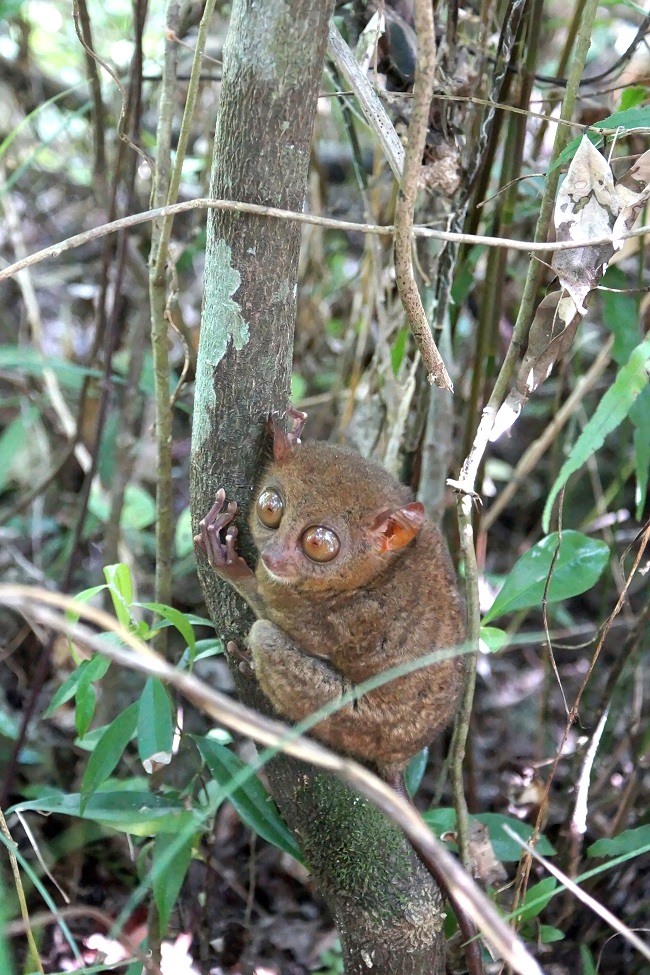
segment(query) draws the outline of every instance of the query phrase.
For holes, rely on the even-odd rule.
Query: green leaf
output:
[[[173,727],[171,704],[166,688],[159,678],[149,677],[146,682],[138,706],[137,730],[138,752],[146,772],[152,772],[152,762],[167,764],[171,759],[174,725]]]
[[[294,403],[298,400],[302,399],[307,394],[308,388],[307,381],[299,373],[292,372],[291,376],[290,397],[291,402]]]
[[[154,898],[159,917],[160,935],[164,935],[168,926],[171,912],[179,893],[190,863],[194,836],[194,831],[189,831],[187,835],[172,836],[168,833],[158,833],[154,841],[152,857],[152,882]]]
[[[125,489],[124,504],[120,521],[122,527],[136,531],[140,531],[152,525],[156,518],[156,505],[154,499],[149,492],[134,484],[130,484]]]
[[[582,975],[597,975],[597,969],[591,952],[587,946],[581,943],[580,948],[580,953],[582,964]]]
[[[13,478],[14,466],[16,457],[23,449],[28,436],[29,430],[38,415],[36,408],[30,406],[24,413],[20,413],[15,419],[6,426],[0,437],[0,491],[2,491]]]
[[[103,583],[102,585],[94,586],[82,591],[74,596],[74,601],[84,604],[88,602],[97,594],[107,588]],[[65,615],[66,619],[74,623],[78,621],[80,617],[80,614],[71,610],[67,610]]]
[[[300,851],[292,835],[280,815],[275,804],[267,791],[257,777],[251,773],[250,777],[230,795],[229,799],[243,822],[264,839],[288,853],[300,862],[304,862]],[[245,768],[245,763],[227,748],[208,737],[193,736],[198,748],[214,779],[221,786],[227,786],[236,774]]]
[[[89,665],[90,661],[83,661],[77,668],[64,682],[55,694],[50,704],[44,714],[45,718],[49,717],[52,713],[65,703],[71,699],[75,694],[84,670]]]
[[[427,811],[423,813],[423,818],[432,831],[439,837],[448,832],[454,832],[456,828],[456,814],[454,809],[450,807],[439,807]]]
[[[176,833],[197,821],[198,814],[188,811],[181,801],[147,793],[126,791],[108,792],[99,791],[90,796],[82,812],[81,806],[82,796],[78,794],[57,794],[18,804],[7,812],[37,811],[77,817],[96,822],[113,829],[139,836],[148,836],[163,832]]]
[[[519,921],[524,921],[538,916],[547,905],[553,896],[558,882],[554,877],[548,877],[532,887],[528,889],[524,900],[516,916]]]
[[[80,388],[85,376],[99,379],[103,376],[100,370],[87,369],[83,367],[52,356],[44,356],[35,349],[27,348],[20,346],[6,346],[0,346],[0,369],[10,372],[19,372],[28,376],[41,376],[45,368],[53,371],[62,385],[76,389]]]
[[[650,825],[645,825],[625,831],[612,838],[603,838],[598,840],[588,848],[587,853],[588,857],[613,857],[623,854],[631,854],[640,855],[650,850]]]
[[[196,642],[196,654],[194,658],[194,664],[200,660],[208,658],[224,652],[223,641],[215,637],[202,640]]]
[[[97,653],[90,661],[83,661],[72,678],[77,677],[76,682],[72,682],[74,686],[73,694],[68,694],[65,700],[74,695],[76,704],[75,717],[75,723],[78,735],[83,738],[93,718],[96,702],[96,694],[92,684],[104,677],[110,666],[110,660]],[[62,701],[57,694],[48,711],[54,710]]]
[[[16,717],[0,707],[0,735],[12,740],[16,740],[19,732],[19,725]]]
[[[96,703],[96,693],[93,685],[84,678],[80,681],[76,690],[75,699],[75,726],[79,737],[83,737],[87,731],[94,715]]]
[[[526,843],[530,841],[534,831],[532,826],[513,817],[495,813],[482,813],[475,816],[476,819],[487,827],[494,853],[497,859],[502,862],[515,862],[519,860],[522,854],[522,848],[502,829],[505,824]],[[556,854],[556,850],[545,836],[540,835],[535,848],[541,855],[549,857]]]
[[[131,629],[132,623],[130,608],[133,596],[133,589],[131,575],[129,567],[124,562],[106,566],[103,571],[106,579],[117,618],[121,625],[127,629]]]
[[[405,770],[404,776],[405,784],[408,793],[411,797],[415,796],[419,788],[426,769],[429,751],[428,747],[425,747],[411,758]]]
[[[637,85],[633,85],[622,91],[619,107],[621,112],[634,108],[643,103],[650,94],[650,90],[643,86]]]
[[[579,469],[603,444],[606,436],[619,426],[628,415],[639,394],[646,386],[650,377],[650,335],[633,350],[627,363],[621,367],[613,384],[604,394],[595,412],[583,430],[562,467],[546,501],[542,522],[544,530],[548,531],[552,507],[555,499],[572,474]]]
[[[630,412],[630,418],[635,426],[633,438],[635,461],[636,484],[635,501],[635,513],[637,521],[642,521],[647,497],[648,482],[650,473],[650,386],[647,386],[640,394]]]
[[[205,626],[214,629],[214,625],[211,619],[194,614],[190,613],[186,613],[185,617],[191,625],[196,626]]]
[[[539,926],[538,932],[538,936],[541,943],[546,944],[562,940],[565,938],[565,934],[558,928],[548,925],[543,924]]]
[[[191,514],[189,506],[182,510],[176,522],[175,531],[175,552],[178,558],[182,558],[188,555],[194,551],[194,547],[191,520]]]
[[[504,823],[525,842],[529,841],[533,833],[533,827],[509,816],[493,813],[484,813],[470,816],[470,821],[478,821],[487,828],[489,837],[496,859],[502,862],[515,862],[520,859],[522,852],[521,847],[507,835],[503,828]],[[456,814],[454,809],[449,807],[442,807],[424,812],[423,818],[438,837],[447,832],[454,832],[456,828]],[[540,835],[536,848],[543,856],[551,856],[556,854],[556,850],[544,835]]]
[[[391,362],[393,373],[397,377],[405,355],[410,330],[406,325],[399,330],[390,350]]]
[[[494,653],[499,651],[508,641],[508,634],[503,630],[499,628],[487,626],[480,626],[480,639],[486,645],[490,652]]]
[[[190,650],[193,658],[196,650],[196,643],[193,629],[186,616],[178,610],[172,607],[156,602],[148,602],[146,603],[136,603],[136,605],[156,613],[177,629],[183,637]]]
[[[604,542],[589,538],[581,533],[571,530],[563,531],[559,553],[554,565],[547,596],[548,603],[560,601],[584,592],[593,586],[603,572],[609,557],[609,549]],[[483,623],[512,611],[541,605],[546,583],[558,542],[558,533],[553,533],[540,541],[521,557],[512,569],[489,611],[484,616]]]
[[[89,795],[95,792],[99,787],[112,773],[118,764],[129,741],[134,737],[136,730],[138,705],[136,701],[119,714],[103,731],[90,757],[81,782],[82,807],[86,806]]]
[[[650,127],[650,106],[641,108],[631,108],[616,113],[592,124],[592,128],[615,129],[620,128],[626,131],[633,129]],[[550,167],[551,172],[558,167],[567,163],[573,158],[582,139],[582,134],[567,145]],[[587,137],[596,146],[603,141],[603,136],[593,131],[587,131]]]
[[[622,366],[627,362],[642,337],[640,327],[637,300],[635,296],[615,291],[604,291],[599,292],[602,305],[602,315],[604,323],[614,336],[614,341],[612,349],[612,357],[618,366]],[[627,280],[626,276],[619,267],[609,267],[603,279],[603,285],[608,288],[619,289],[626,288]]]

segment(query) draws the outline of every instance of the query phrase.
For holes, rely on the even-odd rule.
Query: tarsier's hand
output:
[[[237,502],[229,502],[224,511],[226,496],[224,488],[217,490],[215,503],[199,525],[199,534],[194,537],[195,546],[206,555],[211,566],[221,577],[232,582],[253,576],[253,572],[244,559],[236,553],[235,547],[238,531],[236,526],[232,524],[237,511]],[[225,538],[220,534],[226,529]]]

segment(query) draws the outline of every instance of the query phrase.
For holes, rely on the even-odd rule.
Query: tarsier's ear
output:
[[[372,526],[372,531],[378,540],[380,552],[399,550],[409,544],[418,533],[424,520],[424,506],[419,502],[413,502],[405,506],[397,509],[384,511],[376,518]]]
[[[273,452],[275,461],[282,461],[295,446],[301,442],[300,437],[308,414],[295,409],[290,404],[287,410],[287,417],[292,421],[289,431],[285,432],[275,414],[271,414],[268,421],[269,431],[273,439]]]

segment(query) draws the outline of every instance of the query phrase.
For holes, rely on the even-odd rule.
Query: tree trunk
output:
[[[211,211],[208,218],[204,305],[196,382],[191,471],[192,510],[195,525],[209,508],[220,485],[239,505],[240,551],[250,560],[253,555],[245,527],[245,515],[264,455],[265,422],[270,410],[286,410],[290,380],[300,235],[299,224],[244,214]],[[435,975],[445,971],[440,893],[399,833],[375,808],[351,794],[343,784],[281,755],[270,763],[268,774],[279,807],[296,836],[339,929],[347,975]],[[300,211],[304,201],[314,119],[333,0],[257,0],[235,0],[224,56],[224,69],[210,195]],[[208,609],[218,632],[226,638],[241,638],[250,627],[251,615],[238,596],[202,563],[199,570]],[[255,684],[236,675],[244,702],[269,710]]]

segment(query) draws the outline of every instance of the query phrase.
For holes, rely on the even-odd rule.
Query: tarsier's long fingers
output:
[[[227,548],[223,544],[220,538],[220,532],[231,523],[237,513],[237,504],[233,501],[229,503],[225,512],[223,508],[226,496],[224,488],[217,490],[215,503],[199,524],[199,533],[193,540],[206,555],[213,566],[223,566],[227,560]]]
[[[227,564],[232,565],[239,557],[238,553],[235,550],[235,545],[238,535],[238,530],[236,526],[233,525],[228,528],[226,535],[226,560]]]
[[[250,652],[241,648],[235,641],[227,641],[226,650],[229,655],[239,663],[237,665],[240,672],[246,676],[253,677],[255,670],[254,663]]]

